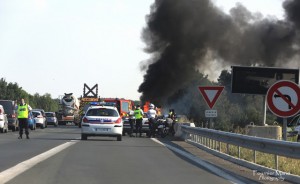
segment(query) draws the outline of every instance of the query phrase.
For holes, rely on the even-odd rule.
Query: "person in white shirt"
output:
[[[155,109],[153,108],[156,107],[152,104],[149,105],[149,110],[147,111],[147,115],[149,122],[149,128],[150,132],[149,137],[155,137],[155,118],[157,117],[157,113]]]

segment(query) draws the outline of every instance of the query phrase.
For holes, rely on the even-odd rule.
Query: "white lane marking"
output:
[[[67,142],[49,150],[36,156],[32,158],[22,162],[0,173],[0,182],[1,184],[5,183],[9,181],[18,175],[22,173],[31,168],[37,164],[45,160],[61,151],[74,144],[78,142],[79,141],[70,141],[72,142]]]
[[[151,138],[153,141],[158,143],[185,157],[193,161],[202,166],[213,173],[230,181],[233,183],[243,184],[247,184],[246,183],[234,177],[233,177],[227,173],[211,164],[208,163],[197,157],[196,156],[189,153],[183,151],[179,149],[174,147],[167,144],[165,144],[161,142],[155,138]]]

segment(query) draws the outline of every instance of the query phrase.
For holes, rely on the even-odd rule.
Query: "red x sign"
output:
[[[267,93],[267,103],[270,110],[272,112],[276,115],[283,118],[288,117],[294,116],[295,115],[299,112],[300,108],[300,90],[299,86],[295,83],[290,81],[281,80],[273,84],[269,89]]]

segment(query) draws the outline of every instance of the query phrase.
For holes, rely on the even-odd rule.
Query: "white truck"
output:
[[[59,103],[61,108],[60,109],[58,113],[58,124],[61,125],[65,125],[68,123],[73,123],[76,125],[78,121],[77,120],[79,117],[78,110],[79,112],[79,100],[72,94],[74,93],[65,93],[63,97],[61,97]]]

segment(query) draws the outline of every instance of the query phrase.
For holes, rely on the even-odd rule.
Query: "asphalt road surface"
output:
[[[110,184],[117,184],[115,183],[130,184],[140,183],[147,184],[158,184],[167,183],[178,184],[187,183],[191,184],[210,183],[233,183],[229,180],[225,179],[189,160],[170,149],[160,144],[154,139],[150,139],[145,137],[139,138],[124,136],[122,141],[116,141],[116,138],[104,137],[89,137],[87,141],[80,141],[80,128],[73,126],[63,126],[55,127],[49,126],[45,129],[39,129],[30,132],[30,139],[17,140],[18,133],[9,131],[7,134],[0,134],[0,183],[17,184],[78,184],[76,183],[97,184],[101,183]]]

